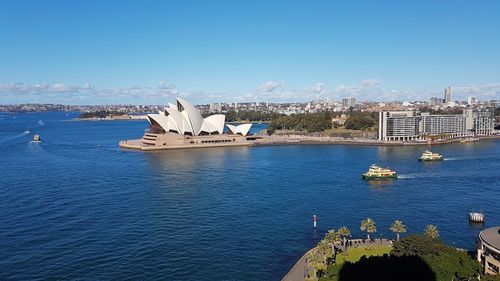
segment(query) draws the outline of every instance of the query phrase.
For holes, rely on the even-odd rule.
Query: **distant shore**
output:
[[[145,120],[147,119],[146,115],[117,115],[119,116],[115,116],[99,117],[79,118],[75,118],[72,120],[77,121],[130,121]]]

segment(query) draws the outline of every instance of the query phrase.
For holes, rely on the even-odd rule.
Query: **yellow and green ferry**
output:
[[[372,164],[367,173],[362,174],[362,178],[365,179],[395,179],[398,177],[397,176],[396,172],[391,170],[387,168],[380,167],[374,164]]]

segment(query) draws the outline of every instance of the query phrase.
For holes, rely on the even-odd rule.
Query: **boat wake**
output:
[[[0,140],[0,143],[4,143],[20,138],[24,137],[30,134],[32,132],[28,129],[23,132],[10,137],[8,137],[4,139]]]
[[[412,174],[401,174],[403,175],[398,175],[398,179],[412,179],[416,178],[416,175]]]

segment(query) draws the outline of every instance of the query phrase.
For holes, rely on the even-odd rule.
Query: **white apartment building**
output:
[[[378,139],[384,141],[410,141],[422,139],[426,135],[437,135],[444,134],[451,137],[478,136],[489,135],[494,133],[494,122],[493,113],[489,111],[475,111],[472,109],[466,109],[463,114],[443,115],[431,115],[428,113],[421,113],[410,111],[405,111],[379,112],[379,128]]]

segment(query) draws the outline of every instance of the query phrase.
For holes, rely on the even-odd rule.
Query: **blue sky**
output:
[[[13,1],[0,1],[0,103],[41,102],[55,102],[75,104],[115,103],[162,104],[179,95],[195,103],[218,101],[304,101],[326,97],[339,99],[343,96],[354,96],[362,100],[414,100],[442,94],[442,89],[451,84],[458,100],[472,94],[480,99],[500,99],[500,1],[487,0],[399,1],[221,1],[123,1]]]

